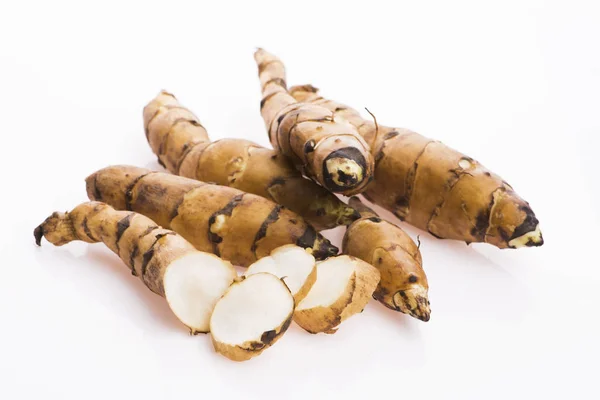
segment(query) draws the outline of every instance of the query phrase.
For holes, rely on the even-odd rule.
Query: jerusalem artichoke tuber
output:
[[[242,192],[233,188],[210,184],[191,179],[130,166],[111,166],[95,172],[86,179],[88,197],[92,200],[104,201],[119,210],[132,210],[147,216],[159,224],[177,232],[192,243],[197,249],[215,254],[238,265],[247,266],[270,253],[274,249],[286,244],[296,244],[301,247],[308,248],[318,260],[337,253],[337,248],[319,234],[298,215],[262,197]]]
[[[357,111],[347,106],[321,97],[317,89],[309,85],[291,87],[290,92],[297,100],[327,108],[334,114],[336,119],[344,119],[354,125],[370,146],[375,159],[375,178],[364,194],[366,198],[391,211],[400,219],[428,232],[438,238],[461,240],[467,242],[485,242],[501,248],[514,248],[540,246],[544,243],[538,220],[527,202],[517,195],[511,186],[499,176],[491,172],[475,160],[458,152],[439,142],[424,137],[406,129],[385,127],[363,119]]]
[[[130,211],[117,211],[104,203],[96,202],[87,202],[79,205],[70,212],[65,213],[55,212],[34,230],[35,241],[40,246],[42,236],[57,247],[78,239],[89,243],[102,242],[112,251],[117,254],[130,269],[134,276],[138,276],[149,289],[166,299],[171,309],[181,322],[189,327],[191,334],[208,332],[211,313],[217,301],[225,292],[237,275],[235,270],[231,264],[213,255],[196,250],[191,244],[174,232],[160,227],[148,218]]]
[[[348,227],[343,240],[343,252],[361,259],[375,266],[381,274],[381,279],[377,288],[373,293],[373,297],[388,308],[405,313],[427,322],[430,318],[430,309],[428,297],[428,282],[422,266],[422,258],[418,247],[406,232],[397,226],[378,217],[376,213],[365,205],[356,197],[351,197],[350,204],[361,213],[361,218]]]
[[[324,188],[302,176],[287,159],[273,150],[267,149],[245,139],[226,139],[210,142],[206,131],[193,113],[182,106],[172,94],[163,91],[144,108],[144,125],[148,142],[161,163],[171,172],[181,176],[231,187],[267,198],[301,215],[318,230],[333,228],[338,225],[347,225],[358,218],[358,213]]]
[[[258,68],[263,98],[261,102],[261,112],[273,147],[288,158],[305,174],[332,192],[348,195],[355,194],[363,191],[372,178],[373,170],[373,159],[368,145],[353,126],[345,121],[335,119],[332,111],[317,105],[297,102],[286,90],[284,66],[279,59],[262,49],[255,51],[255,58]]]

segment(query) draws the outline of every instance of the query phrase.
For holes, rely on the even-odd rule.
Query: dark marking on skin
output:
[[[369,221],[376,223],[378,223],[382,221],[381,218],[375,216],[373,217],[368,218]]]
[[[527,233],[535,230],[539,223],[538,219],[536,217],[530,207],[522,205],[518,208],[522,211],[525,212],[526,216],[524,221],[516,228],[511,236],[508,241],[510,241],[523,235]],[[544,243],[542,239],[539,243],[533,243],[530,239],[526,245],[527,247],[536,246],[540,246]]]
[[[102,201],[102,194],[97,185],[98,174],[97,173],[94,177],[93,183],[94,187],[94,199],[92,200],[101,201]]]
[[[417,276],[413,275],[410,275],[409,280],[410,283],[416,283],[418,280]]]
[[[286,90],[287,90],[287,84],[285,80],[281,78],[277,77],[271,79],[264,84],[262,88],[266,88],[269,84],[273,84],[274,83],[282,87]]]
[[[302,236],[296,240],[296,244],[303,248],[313,248],[313,255],[317,260],[321,260],[325,259],[330,256],[336,255],[339,250],[336,246],[332,245],[329,240],[319,235],[313,227],[309,225],[307,225],[306,229]],[[317,241],[319,245],[318,248],[314,248]]]
[[[440,236],[435,233],[431,231],[429,231],[427,232],[436,238],[439,239],[444,239],[444,237]]]
[[[276,160],[278,155],[277,154],[273,154],[271,157],[271,159],[275,160],[275,158]]]
[[[278,127],[286,116],[288,114],[284,114],[280,115],[277,119],[277,121]]]
[[[142,261],[141,274],[143,278],[146,274],[147,268],[155,253],[155,248],[158,242],[164,237],[168,235],[175,235],[175,232],[169,231],[169,232],[157,234],[155,237],[155,240],[148,250],[143,254]]]
[[[262,349],[266,347],[266,346],[264,343],[260,342],[252,342],[251,341],[249,350],[252,351],[257,351]]]
[[[362,184],[365,177],[367,168],[365,159],[360,150],[354,147],[346,147],[330,153],[324,160],[322,166],[324,182],[326,188],[333,192],[339,192],[355,188],[361,184]],[[360,180],[354,175],[349,175],[340,170],[337,169],[338,179],[343,185],[341,186],[334,182],[332,173],[327,168],[327,160],[338,158],[351,160],[358,164],[362,170],[364,179]]]
[[[308,154],[314,151],[315,147],[315,142],[314,140],[310,140],[305,143],[304,148],[303,150],[305,154]]]
[[[116,244],[117,253],[118,255],[120,251],[119,244],[120,240],[126,230],[130,227],[130,223],[132,218],[134,214],[128,214],[127,216],[118,221],[117,226],[116,241],[115,245]]]
[[[383,261],[383,258],[381,257],[378,258],[378,262],[380,265]]]
[[[395,131],[390,131],[384,136],[383,141],[388,140],[395,137],[399,135],[399,132]]]
[[[292,224],[295,225],[299,222],[295,219],[293,218],[292,218],[288,221]]]
[[[291,315],[284,323],[281,328],[280,331],[280,333],[285,333],[291,324],[293,317],[293,315]]]
[[[196,146],[206,143],[206,140],[201,140],[197,142],[192,141],[191,144],[187,143],[184,146],[185,149],[181,155],[178,161],[177,162],[176,168],[176,172],[178,175],[182,164],[187,157]],[[186,148],[185,148],[186,146],[190,146]]]
[[[261,342],[266,346],[270,345],[273,341],[278,335],[276,330],[271,330],[264,332],[261,336]]]
[[[263,109],[266,102],[274,96],[281,92],[273,92],[262,98],[260,104],[260,110],[262,110]]]
[[[335,108],[334,112],[338,112],[343,111],[348,109],[347,107],[339,106]]]
[[[132,275],[136,276],[138,275],[135,269],[135,257],[137,256],[139,252],[139,248],[137,243],[133,243],[133,248],[130,254],[130,258],[129,261]]]
[[[143,178],[153,172],[149,172],[151,173],[146,173],[139,176],[138,176],[126,190],[125,193],[125,209],[132,212],[131,203],[133,195],[133,191],[137,183]]]
[[[209,219],[208,230],[208,236],[209,240],[213,243],[213,253],[220,257],[220,252],[218,248],[218,244],[222,242],[223,238],[216,234],[211,231],[211,226],[215,223],[218,216],[222,215],[231,216],[233,211],[236,206],[240,204],[243,198],[244,194],[240,194],[235,196],[226,206],[212,214]]]
[[[87,236],[91,239],[96,242],[98,242],[99,241],[95,238],[93,236],[88,226],[88,220],[87,216],[85,217],[84,218],[82,224],[83,225],[83,229],[86,235]]]
[[[176,205],[173,210],[170,216],[169,225],[178,215],[178,210],[181,205],[184,201],[185,199],[185,195],[181,197],[181,198]]]
[[[153,231],[160,228],[158,225],[153,225],[148,227],[138,236],[138,240],[141,239],[152,232]]]
[[[325,209],[324,208],[320,208],[316,210],[316,216],[320,217],[325,215],[326,213]]]
[[[36,245],[41,246],[41,239],[43,236],[44,235],[43,224],[40,224],[39,226],[34,229],[34,236],[36,244]]]
[[[489,208],[479,212],[476,217],[475,226],[471,230],[471,235],[481,241],[485,240],[485,234],[489,225]]]
[[[269,214],[265,220],[264,220],[255,236],[253,243],[251,247],[251,251],[256,255],[256,251],[258,246],[258,242],[265,237],[269,226],[270,225],[278,220],[282,207],[278,204]]]
[[[487,171],[483,174],[486,175],[484,176],[491,177],[491,173]]]
[[[430,144],[435,143],[433,140],[426,143],[421,150],[415,159],[411,167],[407,172],[405,183],[405,190],[403,195],[399,197],[396,201],[396,205],[401,208],[404,215],[406,217],[410,211],[410,200],[413,190],[415,182],[419,159],[425,152],[427,148]]]

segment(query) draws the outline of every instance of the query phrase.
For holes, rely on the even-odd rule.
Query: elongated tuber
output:
[[[225,139],[211,142],[205,129],[193,113],[181,105],[173,95],[163,91],[144,108],[144,125],[148,142],[161,163],[172,173],[186,177],[231,187],[264,197],[284,206],[302,216],[318,230],[333,228],[338,225],[347,225],[358,218],[358,214],[326,189],[303,177],[285,157],[275,151],[243,139]]]
[[[132,210],[147,216],[159,224],[180,234],[201,251],[211,252],[237,265],[246,266],[261,258],[269,255],[271,251],[285,244],[296,244],[301,247],[308,248],[318,260],[337,253],[337,248],[319,234],[298,215],[262,197],[242,192],[233,188],[210,184],[187,178],[130,166],[111,166],[95,172],[86,179],[88,197],[92,200],[104,201],[119,210]]]
[[[317,279],[306,297],[298,304],[294,313],[294,321],[309,333],[335,333],[341,322],[362,311],[370,299],[380,280],[380,273],[376,268],[366,262],[352,256],[345,255],[336,257],[332,257],[324,261],[317,263]]]
[[[260,354],[267,348],[274,344],[288,329],[292,319],[295,303],[292,295],[283,280],[271,274],[263,272],[244,277],[239,281],[234,283],[217,303],[210,321],[210,328],[212,340],[215,350],[229,359],[236,361],[245,361]]]
[[[130,268],[133,275],[139,277],[150,290],[166,299],[171,309],[181,322],[187,326],[192,334],[208,332],[211,313],[217,301],[225,292],[237,275],[232,265],[211,254],[196,250],[192,245],[175,232],[162,228],[148,218],[130,211],[117,211],[104,203],[90,202],[79,205],[68,213],[55,212],[34,230],[35,241],[40,246],[42,237],[58,247],[78,239],[89,243],[102,242],[112,251]]]
[[[343,240],[343,252],[361,259],[375,266],[381,274],[381,279],[377,288],[373,293],[373,297],[388,308],[405,313],[427,322],[430,318],[430,309],[428,297],[428,282],[422,266],[422,258],[418,247],[406,232],[397,226],[380,218],[375,212],[366,206],[356,197],[352,197],[349,202],[356,209],[361,213],[361,218],[348,227]]]
[[[343,120],[336,120],[332,112],[326,108],[313,104],[299,103],[287,92],[284,66],[280,60],[262,49],[255,51],[255,58],[258,68],[262,91],[261,112],[273,147],[288,158],[305,174],[332,192],[348,195],[355,194],[363,191],[372,178],[373,170],[373,161],[368,144],[359,134],[354,126]]]
[[[426,231],[438,238],[461,240],[467,242],[485,242],[501,248],[514,248],[540,246],[544,243],[538,220],[527,202],[517,195],[511,186],[499,176],[488,170],[477,161],[450,148],[440,142],[429,139],[406,129],[385,127],[363,119],[357,111],[347,106],[321,97],[317,89],[309,85],[291,87],[290,92],[297,100],[325,107],[333,113],[336,119],[344,119],[354,125],[370,146],[375,159],[375,178],[364,194],[371,201],[393,212],[398,218]]]

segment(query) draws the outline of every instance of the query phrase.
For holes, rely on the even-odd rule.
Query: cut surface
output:
[[[309,309],[317,307],[327,307],[335,303],[344,293],[355,270],[353,262],[346,256],[334,257],[317,264],[317,280],[308,294],[297,306],[297,310]]]
[[[314,257],[301,247],[294,245],[287,245],[274,249],[269,256],[261,259],[249,266],[245,274],[247,276],[259,273],[266,272],[274,275],[283,280],[296,300],[299,301],[308,293],[315,281],[316,277],[316,263]]]
[[[275,342],[288,328],[293,314],[294,306],[294,300],[288,288],[282,280],[272,274],[264,273],[257,273],[246,277],[242,281],[234,283],[218,302],[214,309],[210,323],[211,333],[215,349],[222,354],[231,359],[239,361],[248,359],[258,354]]]
[[[222,297],[237,275],[235,270],[230,263],[208,253],[196,252],[177,259],[168,266],[165,273],[163,282],[165,293],[165,297],[171,309],[181,322],[190,328],[191,333],[208,333],[211,314],[218,300]]]
[[[362,311],[372,296],[380,280],[380,273],[375,267],[355,257],[344,255],[345,256],[334,257],[317,264],[317,280],[304,300],[299,303],[294,313],[294,321],[305,330],[311,333],[334,333],[341,322]]]

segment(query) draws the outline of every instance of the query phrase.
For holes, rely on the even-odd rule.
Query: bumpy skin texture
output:
[[[173,261],[185,255],[199,252],[193,246],[182,237],[171,230],[163,229],[150,219],[142,215],[129,211],[118,211],[103,202],[87,202],[81,204],[68,213],[55,212],[34,230],[34,234],[37,244],[41,246],[41,238],[45,237],[49,242],[57,246],[61,246],[75,240],[91,243],[102,242],[122,260],[131,270],[132,274],[140,278],[148,288],[160,296],[164,297],[163,277],[166,269]]]
[[[361,259],[376,267],[382,276],[377,288],[372,297],[388,308],[408,314],[423,321],[428,321],[430,317],[430,309],[428,297],[428,282],[422,266],[422,258],[418,247],[406,232],[397,226],[382,219],[372,210],[366,206],[356,197],[352,197],[349,203],[361,213],[361,218],[348,227],[343,240],[343,252]]]
[[[318,230],[334,228],[339,225],[347,225],[358,218],[358,213],[322,187],[303,177],[286,158],[276,152],[244,139],[223,139],[211,143],[205,129],[193,113],[181,105],[173,95],[163,91],[144,108],[144,127],[148,141],[159,162],[171,172],[177,175],[230,187],[261,196],[280,204],[302,216]]]
[[[112,166],[95,172],[86,179],[87,192],[90,200],[104,201],[117,209],[136,211],[150,218],[160,225],[170,228],[184,237],[199,250],[215,254],[240,266],[246,266],[267,255],[277,247],[287,244],[296,244],[301,247],[310,249],[315,258],[320,259],[336,254],[338,249],[319,234],[298,215],[262,197],[242,192],[235,189],[168,174],[130,166]]]
[[[262,90],[261,113],[269,133],[270,141],[275,149],[290,159],[298,169],[330,191],[347,195],[361,193],[372,178],[374,162],[368,145],[358,132],[354,126],[343,120],[334,119],[334,113],[326,108],[313,104],[299,103],[287,92],[284,67],[280,59],[259,48],[255,54]]]
[[[426,231],[439,238],[460,240],[467,242],[485,242],[501,248],[513,248],[539,246],[543,245],[543,238],[539,229],[539,223],[528,203],[516,194],[511,186],[500,177],[488,170],[475,160],[458,152],[439,142],[427,138],[406,129],[385,127],[363,119],[357,111],[347,106],[321,97],[317,89],[309,85],[291,87],[290,92],[297,100],[325,107],[334,113],[335,118],[344,119],[353,125],[370,145],[375,159],[375,178],[363,195],[371,201],[393,212],[398,218]]]

